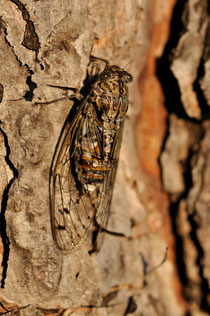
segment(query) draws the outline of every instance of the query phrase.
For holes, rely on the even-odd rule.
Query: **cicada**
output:
[[[64,253],[71,253],[77,250],[86,238],[88,232],[92,232],[96,229],[106,229],[110,211],[110,207],[114,182],[118,161],[125,119],[128,108],[128,84],[133,80],[132,75],[119,67],[107,62],[102,72],[98,69],[88,91],[73,111],[67,120],[57,146],[51,168],[50,175],[50,201],[52,234],[56,245],[59,250]]]

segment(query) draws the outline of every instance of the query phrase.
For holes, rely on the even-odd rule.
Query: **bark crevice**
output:
[[[5,132],[0,128],[0,132],[1,132],[4,138],[4,142],[6,150],[6,153],[5,160],[9,167],[12,171],[14,176],[9,182],[6,186],[4,191],[3,194],[1,203],[0,224],[1,222],[0,229],[0,233],[4,250],[3,251],[3,256],[1,266],[2,264],[3,270],[2,268],[1,284],[1,288],[4,288],[5,282],[5,280],[7,276],[7,272],[9,256],[10,246],[10,242],[7,234],[7,230],[6,228],[7,226],[6,221],[5,214],[7,207],[7,203],[10,189],[14,181],[18,176],[18,172],[17,170],[9,158],[10,153],[10,149],[7,136]]]
[[[28,11],[24,5],[18,0],[9,0],[12,2],[17,5],[18,9],[21,11],[22,15],[23,18],[26,23],[24,38],[22,42],[22,45],[28,49],[36,52],[36,54],[38,54],[40,46],[39,39],[37,33],[36,33],[34,24],[30,19],[30,15]]]
[[[196,300],[200,308],[204,311],[209,311],[209,307],[207,298],[209,291],[208,282],[204,272],[205,267],[203,263],[205,254],[201,238],[199,235],[200,224],[198,218],[200,209],[196,210],[196,202],[199,202],[200,196],[205,184],[202,179],[200,184],[195,183],[197,174],[199,171],[199,178],[204,177],[207,167],[204,163],[201,171],[196,169],[198,163],[196,159],[202,155],[202,145],[207,130],[204,125],[204,121],[210,119],[210,110],[206,99],[202,89],[200,83],[205,73],[204,68],[204,57],[202,56],[197,69],[196,78],[192,86],[201,109],[201,115],[200,119],[191,117],[187,115],[181,94],[181,90],[178,81],[170,67],[174,59],[179,52],[177,48],[179,40],[182,34],[186,32],[189,18],[187,5],[189,5],[189,1],[178,1],[174,10],[171,25],[171,33],[162,57],[158,62],[157,75],[162,85],[165,97],[165,106],[168,112],[167,123],[167,130],[163,142],[160,158],[160,166],[162,174],[163,184],[165,186],[163,175],[165,168],[162,158],[163,154],[171,155],[171,159],[177,159],[177,163],[182,171],[183,188],[178,192],[174,193],[172,186],[166,189],[170,197],[170,213],[173,232],[175,239],[175,251],[177,268],[182,286],[182,293],[184,298],[189,302]],[[188,141],[186,141],[185,158],[174,158],[172,148],[174,144],[172,138],[181,125],[184,132],[180,136],[188,134]],[[189,263],[191,252],[196,258],[194,265],[198,272],[197,280],[191,271],[192,266]],[[180,225],[182,224],[180,220],[184,213],[186,222],[183,229]],[[177,151],[181,149],[181,141],[177,146]],[[174,169],[169,176],[169,177],[179,169]],[[195,189],[196,185],[201,187],[197,190]],[[202,157],[206,162],[208,158]],[[190,245],[193,249],[188,249]],[[192,191],[197,193],[193,195]]]
[[[20,67],[22,66],[22,63],[18,56],[16,54],[13,46],[10,42],[7,37],[8,36],[7,29],[3,20],[2,21],[2,22],[4,26],[4,37],[5,41],[9,46],[11,48],[12,52],[14,55]]]

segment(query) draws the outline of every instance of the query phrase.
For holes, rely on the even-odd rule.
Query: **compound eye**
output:
[[[127,74],[126,78],[127,80],[125,81],[129,82],[132,82],[133,80],[133,76],[131,74]]]
[[[110,74],[106,72],[102,73],[101,72],[100,78],[101,80],[106,79],[110,77]]]

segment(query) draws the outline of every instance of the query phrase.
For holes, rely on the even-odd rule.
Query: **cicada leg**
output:
[[[73,94],[69,96],[67,96],[67,98],[72,99],[76,99],[80,101],[83,97],[81,94],[79,89],[70,87],[57,86],[53,85],[47,85],[50,87],[56,88],[64,90],[68,90],[73,91]]]
[[[106,65],[109,64],[108,61],[102,58],[96,57],[91,55],[90,58],[90,62],[88,68],[88,72],[89,84],[93,84],[99,75],[101,71],[101,68],[98,62],[99,61],[104,62]]]
[[[100,72],[100,67],[98,63],[94,61],[95,62],[90,62],[90,64],[88,66],[88,80],[90,85],[94,83],[94,82],[97,78]]]
[[[67,100],[78,99],[76,100],[81,101],[83,98],[84,97],[80,94],[79,89],[75,88],[65,87],[56,86],[52,85],[47,85],[51,87],[60,89],[65,90],[69,90],[73,91],[73,94],[69,96],[67,95],[63,97],[57,99],[49,100],[51,101],[39,102],[35,102],[34,104],[35,106],[39,105],[50,104],[64,100],[69,99]]]
[[[95,61],[99,60],[104,62],[106,65],[110,63],[105,59],[98,57],[96,57],[92,55],[91,54],[90,59],[91,61]]]

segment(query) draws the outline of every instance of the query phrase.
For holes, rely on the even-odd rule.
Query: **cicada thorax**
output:
[[[126,83],[122,80],[117,79],[119,80],[100,81],[97,83],[93,90],[96,96],[96,104],[98,109],[102,111],[106,115],[108,119],[112,119],[117,116],[119,118],[118,116],[124,117],[127,111],[128,107],[128,87]]]

